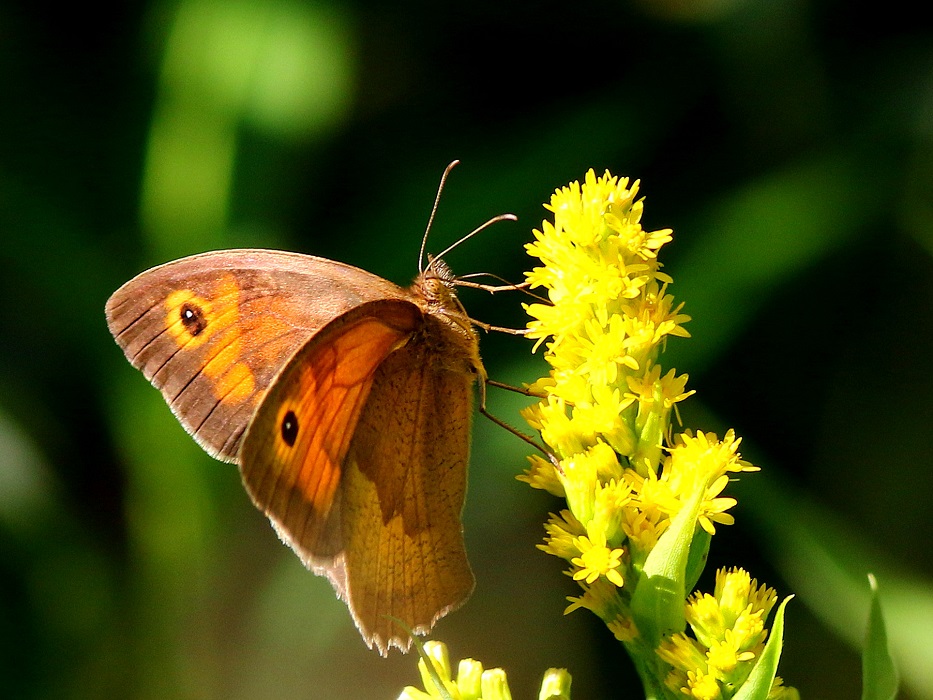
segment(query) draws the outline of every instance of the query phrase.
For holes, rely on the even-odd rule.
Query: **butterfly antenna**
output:
[[[419,261],[418,265],[419,273],[424,273],[424,261],[426,244],[438,207],[440,198],[444,188],[447,179],[450,173],[460,162],[459,160],[453,160],[445,169],[442,175],[438,188],[427,226],[423,237],[419,254]]]
[[[436,259],[442,259],[452,250],[472,237],[494,224],[504,220],[517,221],[517,217],[512,214],[501,214],[489,220],[451,245],[442,252],[434,257]]]

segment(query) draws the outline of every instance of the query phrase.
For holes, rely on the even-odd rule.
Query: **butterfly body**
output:
[[[327,576],[348,607],[365,641],[385,653],[390,646],[408,648],[407,634],[387,618],[395,616],[416,632],[427,632],[437,619],[462,603],[473,589],[473,578],[465,555],[460,518],[465,492],[474,381],[485,379],[475,331],[451,288],[445,266],[433,263],[408,290],[359,269],[325,259],[279,251],[235,250],[194,255],[146,271],[119,289],[107,303],[108,326],[129,360],[160,390],[180,422],[212,456],[237,463],[250,496],[309,569]]]

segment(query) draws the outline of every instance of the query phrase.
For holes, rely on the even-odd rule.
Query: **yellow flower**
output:
[[[706,660],[705,652],[698,642],[682,633],[678,633],[666,638],[657,649],[657,655],[670,666],[683,672],[690,671],[700,668],[705,668]]]
[[[691,671],[687,673],[688,679],[687,687],[682,690],[688,695],[699,700],[717,700],[722,697],[721,690],[716,678],[713,675],[704,673],[701,671]]]
[[[536,453],[528,457],[530,466],[523,474],[516,477],[518,480],[526,482],[533,488],[545,490],[557,497],[565,497],[563,485],[553,464]]]
[[[570,595],[567,599],[570,603],[564,611],[565,616],[578,609],[588,609],[607,623],[625,624],[632,625],[631,614],[626,602],[620,594],[621,589],[604,577],[599,577],[592,584],[580,583],[583,594],[576,597]]]
[[[621,481],[624,472],[619,462],[617,454],[605,443],[599,442],[586,450],[562,461],[560,478],[570,509],[579,520],[588,522],[595,516],[601,487],[611,480]],[[623,490],[619,495],[626,497],[628,493],[627,485],[620,484],[619,488]],[[616,499],[617,504],[622,503]]]
[[[598,435],[621,456],[633,453],[635,442],[635,436],[629,424],[623,417],[623,412],[635,401],[634,397],[622,394],[621,390],[603,385],[591,386],[589,398],[575,402],[572,414],[573,422],[578,425],[581,432],[596,439]]]
[[[551,514],[545,528],[547,533],[544,544],[537,545],[539,549],[569,561],[578,555],[580,551],[575,542],[576,538],[586,533],[585,529],[569,510],[562,510],[559,515]]]
[[[632,507],[624,510],[622,528],[631,545],[633,558],[642,563],[670,522],[669,518],[658,511],[648,512],[639,508]]]
[[[699,432],[694,436],[687,432],[678,436],[678,442],[670,450],[669,458],[665,460],[661,480],[669,485],[671,492],[685,503],[699,489],[704,489],[705,495],[699,516],[699,523],[709,534],[715,534],[714,523],[731,524],[735,521],[726,511],[737,503],[734,498],[718,497],[729,481],[728,472],[756,471],[757,468],[742,460],[737,450],[741,440],[730,430],[721,442],[715,434]]]
[[[567,413],[566,404],[564,400],[551,394],[546,400],[525,409],[523,414],[531,426],[537,427],[546,443],[558,456],[570,456],[584,451],[590,441],[584,433],[571,420]]]
[[[670,409],[676,403],[684,400],[696,392],[692,391],[684,391],[688,375],[675,376],[675,370],[670,370],[662,379],[660,375],[661,366],[655,365],[641,377],[628,377],[628,386],[632,400],[637,400],[642,403],[652,404],[659,400],[661,408]]]
[[[602,575],[617,587],[623,587],[623,579],[619,570],[624,554],[624,550],[620,548],[611,549],[606,546],[605,534],[601,532],[595,532],[587,536],[582,536],[574,539],[574,544],[580,552],[580,556],[572,559],[571,563],[579,568],[573,575],[574,580],[583,580],[590,585]]]
[[[633,370],[638,370],[638,363],[626,353],[626,347],[629,343],[623,318],[617,314],[608,318],[608,323],[601,322],[594,318],[588,319],[584,324],[579,337],[579,346],[580,360],[576,371],[589,378],[594,386],[606,386],[616,384],[620,365],[624,365]]]
[[[638,629],[631,616],[619,615],[613,619],[605,622],[609,630],[618,641],[628,644],[634,642],[639,636]]]
[[[756,579],[752,578],[744,569],[738,568],[724,569],[717,571],[714,592],[714,597],[723,613],[724,617],[729,625],[748,609],[748,605],[753,605],[755,609],[764,611],[766,616],[776,602],[776,594],[773,589],[763,585],[759,587]]]

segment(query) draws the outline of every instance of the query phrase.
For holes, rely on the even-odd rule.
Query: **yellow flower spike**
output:
[[[697,639],[692,639],[681,633],[664,638],[657,651],[658,657],[672,668],[665,681],[668,687],[690,695],[697,693],[715,696],[710,679],[715,680],[720,690],[727,688],[729,698],[745,684],[752,681],[752,673],[766,649],[765,641],[768,633],[764,626],[765,619],[776,602],[774,590],[761,586],[742,569],[721,569],[717,574],[714,595],[697,593],[690,597],[685,610],[685,617]],[[790,688],[785,696],[779,679],[772,682],[774,697],[793,698],[796,691]],[[775,624],[779,643],[783,613],[783,604]],[[758,688],[767,687],[768,679],[759,677],[753,681]]]
[[[550,375],[534,384],[546,398],[523,413],[557,458],[557,468],[536,456],[520,480],[566,498],[568,511],[550,517],[542,550],[571,562],[569,573],[584,592],[568,599],[567,613],[583,607],[598,615],[635,658],[647,690],[662,691],[665,683],[674,695],[713,700],[724,692],[731,697],[763,650],[771,649],[765,673],[775,671],[780,646],[768,644],[763,622],[776,598],[749,584],[746,596],[732,596],[732,590],[683,601],[699,576],[716,526],[732,524],[735,499],[723,494],[732,474],[756,469],[738,456],[739,439],[730,430],[721,441],[712,433],[672,435],[671,421],[679,403],[695,393],[686,388],[688,375],[662,369],[658,361],[669,337],[690,337],[684,326],[690,319],[669,291],[673,278],[662,272],[657,253],[673,238],[671,229],[647,231],[642,227],[643,201],[638,195],[639,183],[589,170],[582,180],[556,190],[545,208],[554,215],[537,230],[526,250],[540,261],[526,277],[532,287],[541,288],[550,303],[527,304],[529,337],[544,351]],[[683,634],[689,623],[699,641]],[[756,679],[748,685],[760,694],[761,683]]]

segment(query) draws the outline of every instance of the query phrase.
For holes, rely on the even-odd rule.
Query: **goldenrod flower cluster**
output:
[[[569,562],[569,573],[583,589],[567,609],[587,608],[599,616],[634,656],[644,682],[660,693],[676,691],[696,698],[719,697],[698,673],[711,674],[716,664],[708,660],[688,670],[675,651],[684,646],[686,621],[707,599],[701,595],[686,605],[686,595],[699,577],[715,527],[734,522],[728,511],[737,501],[722,494],[732,475],[757,469],[739,457],[739,440],[730,429],[723,437],[701,432],[671,435],[671,416],[678,404],[694,392],[686,390],[687,375],[662,370],[658,360],[669,336],[690,337],[683,326],[689,319],[668,292],[672,279],[661,270],[657,252],[672,239],[672,230],[645,231],[641,225],[643,199],[637,197],[640,183],[588,171],[582,185],[578,181],[556,191],[546,207],[552,214],[526,249],[542,263],[526,275],[532,289],[546,289],[548,303],[527,304],[529,337],[544,346],[551,373],[529,388],[545,398],[525,411],[526,421],[541,434],[550,455],[530,457],[530,467],[520,479],[565,499],[568,508],[549,518],[543,550]],[[768,605],[758,605],[748,614],[762,622],[761,629],[738,646],[737,630],[702,640],[704,651],[689,641],[697,660],[706,653],[730,663],[729,648],[735,647],[736,663],[751,664],[765,637],[764,621],[774,602],[771,590]]]

